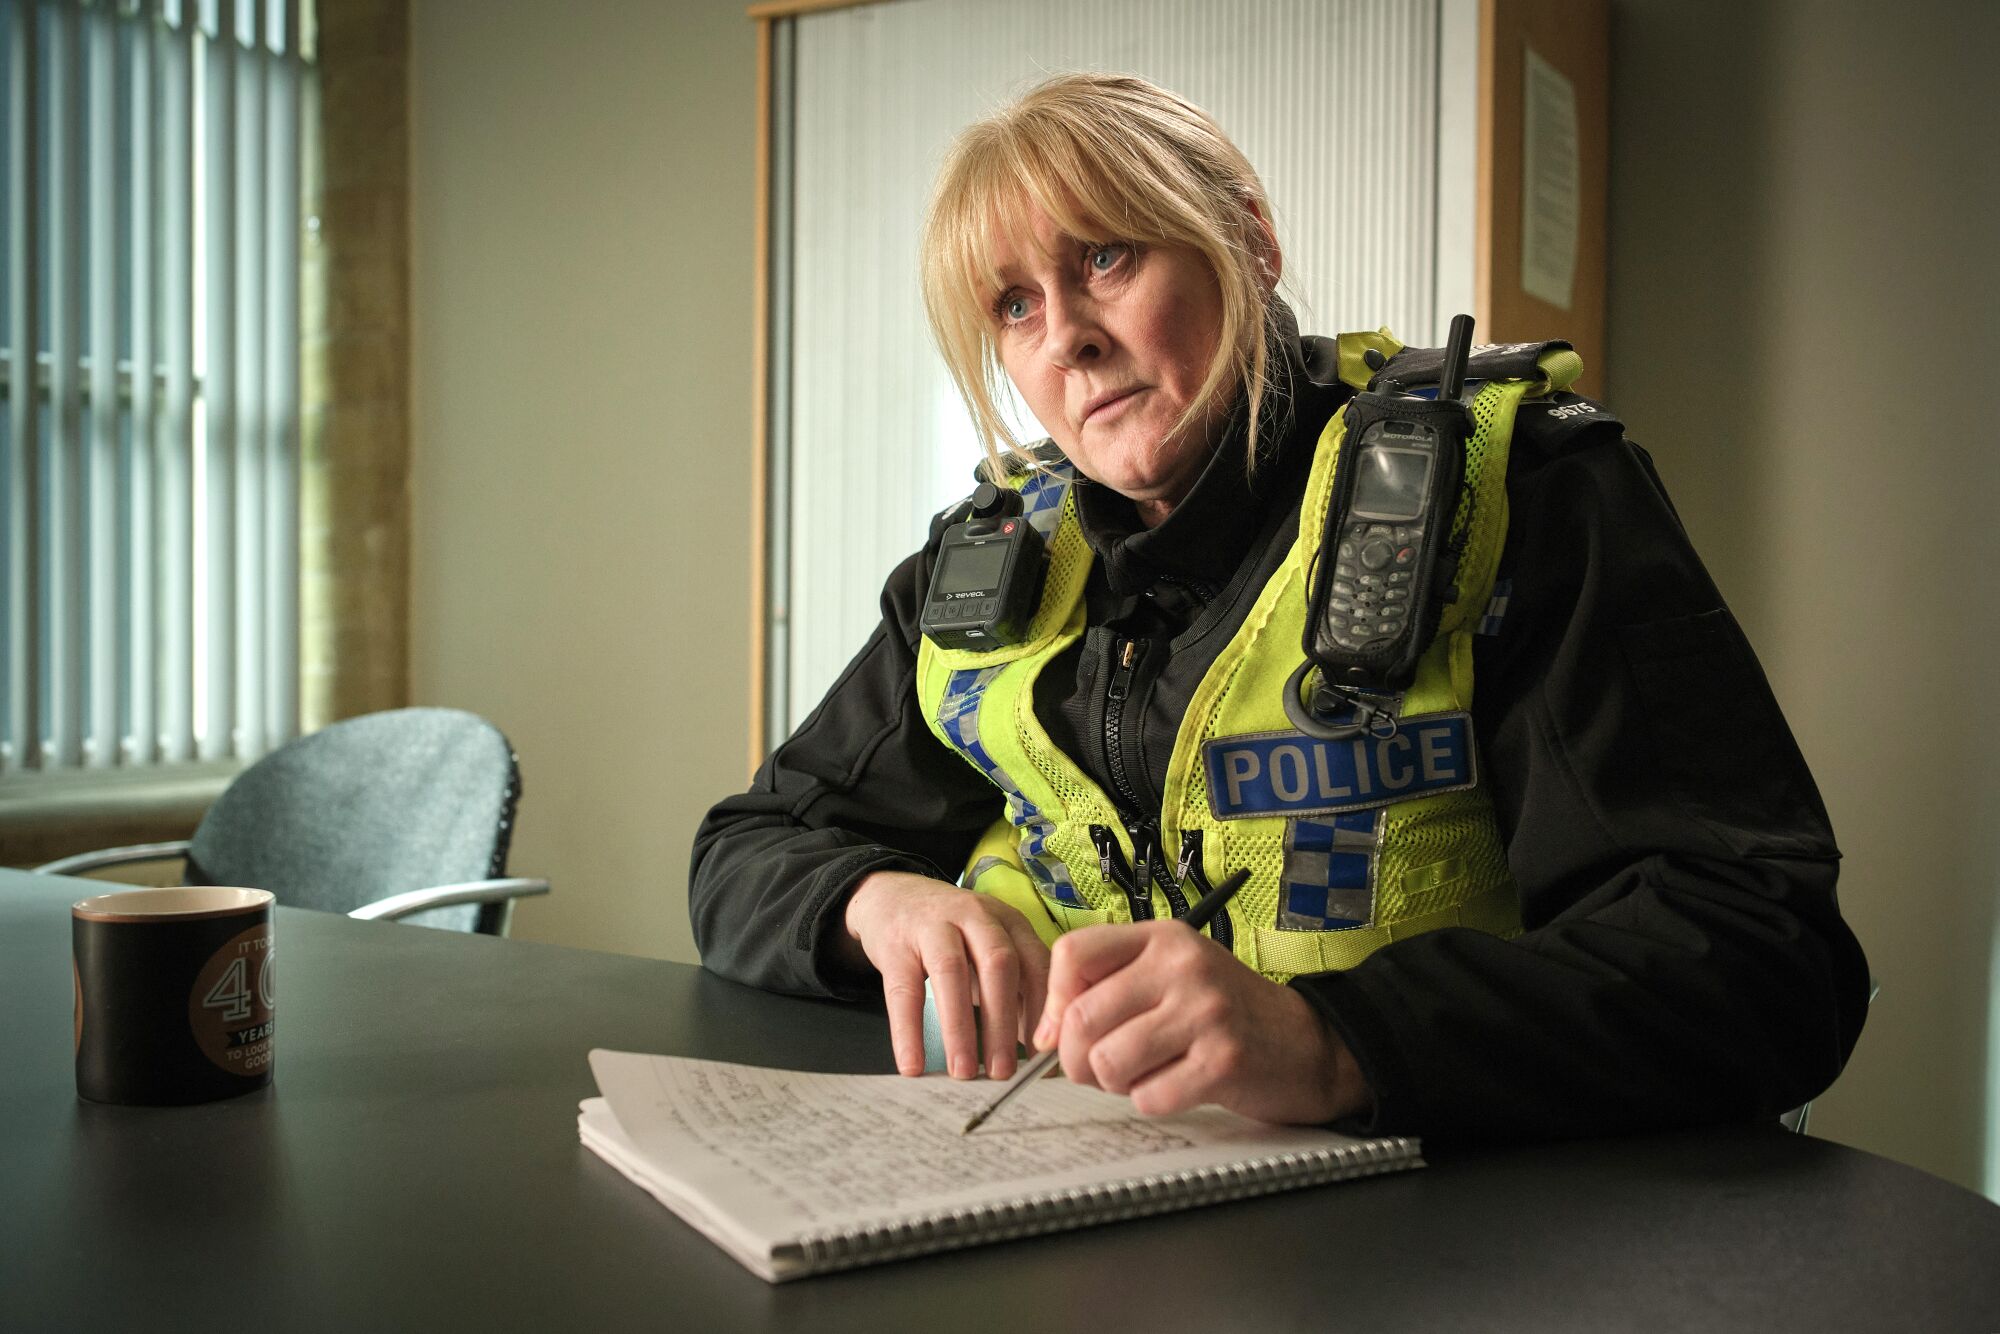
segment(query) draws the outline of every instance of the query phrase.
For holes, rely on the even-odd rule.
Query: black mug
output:
[[[267,1086],[271,1080],[274,1022],[273,895],[263,890],[222,887],[184,887],[111,892],[72,905],[76,1073],[79,1096],[95,1102],[154,1105],[198,1103],[233,1096]]]

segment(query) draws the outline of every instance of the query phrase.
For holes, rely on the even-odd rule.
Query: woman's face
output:
[[[1133,499],[1148,526],[1159,523],[1188,492],[1201,470],[1228,408],[1223,394],[1191,428],[1175,435],[1173,429],[1197,394],[1218,347],[1223,310],[1219,285],[1199,252],[1183,247],[1140,248],[1124,243],[1089,243],[1067,234],[1037,211],[1032,219],[1033,245],[999,241],[995,257],[1003,288],[992,309],[1001,364],[1043,428],[1084,475]]]

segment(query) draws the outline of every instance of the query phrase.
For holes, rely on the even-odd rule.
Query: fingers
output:
[[[970,1079],[978,1068],[971,972],[960,933],[948,924],[940,923],[928,927],[919,938],[923,969],[930,979],[946,1058],[947,1072],[955,1079]]]
[[[1073,1000],[1066,1009],[1058,1037],[1062,1067],[1072,1081],[1093,1085],[1114,1092],[1125,1092],[1135,1079],[1178,1054],[1185,1038],[1176,1047],[1171,1032],[1179,1027],[1161,1007],[1162,987],[1158,976],[1139,969],[1128,969],[1093,986]]]
[[[1033,1043],[1040,1050],[1056,1043],[1063,1029],[1065,1011],[1075,998],[1096,983],[1130,964],[1144,951],[1152,934],[1147,927],[1111,925],[1082,928],[1062,936],[1053,949],[1043,1011]]]
[[[1183,1079],[1198,1078],[1203,1073],[1205,1033],[1187,1012],[1164,1001],[1121,1024],[1089,1046],[1086,1058],[1095,1084],[1106,1091],[1134,1094],[1136,1108],[1138,1091],[1171,1069],[1184,1066]]]
[[[1015,1063],[1015,1037],[1019,1005],[1019,980],[1021,969],[1014,940],[998,923],[988,920],[970,922],[964,929],[964,939],[975,969],[980,1000],[976,1020],[981,1031],[988,1075],[995,1078],[1010,1077]]]
[[[1032,1045],[1032,1035],[1039,1023],[1045,1004],[1050,968],[1050,952],[1024,918],[1016,914],[1002,922],[1014,944],[1020,967],[1019,993],[1021,1006],[1017,1028],[1019,1039]]]
[[[1037,1034],[1037,1046],[1057,1045],[1065,1073],[1072,1081],[1132,1095],[1137,1111],[1156,1114],[1229,1098],[1238,1092],[1263,1012],[1255,1002],[1270,1002],[1269,992],[1285,995],[1211,942],[1168,923],[1143,923],[1093,928],[1065,935],[1053,951],[1047,1003]],[[1262,1025],[1283,1031],[1288,1024]]]
[[[923,1042],[924,975],[920,957],[907,955],[892,963],[885,962],[876,964],[883,977],[883,994],[890,1023],[892,1046],[898,1073],[912,1077],[923,1074],[925,1062]]]
[[[924,985],[928,976],[949,1075],[970,1079],[979,1073],[982,1035],[990,1076],[1010,1078],[1016,1066],[1015,1041],[1041,1012],[1047,988],[1049,954],[1024,916],[1008,905],[944,883],[905,873],[879,872],[865,880],[849,900],[844,924],[882,978],[897,1069],[907,1076],[923,1072]]]
[[[1187,1110],[1217,1100],[1210,1093],[1211,1081],[1202,1072],[1198,1061],[1191,1055],[1169,1061],[1151,1070],[1127,1089],[1134,1109],[1142,1116],[1164,1116]]]

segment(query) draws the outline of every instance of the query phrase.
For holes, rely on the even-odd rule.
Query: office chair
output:
[[[80,854],[35,867],[39,873],[71,874],[172,857],[185,858],[184,882],[269,889],[282,905],[504,936],[517,898],[548,893],[547,880],[504,877],[520,784],[517,760],[503,734],[470,712],[413,707],[344,720],[284,745],[237,775],[206,814],[190,840],[130,846]]]

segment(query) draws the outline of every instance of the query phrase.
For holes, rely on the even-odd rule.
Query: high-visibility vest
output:
[[[1556,344],[1483,350],[1472,361],[1474,431],[1466,446],[1466,481],[1456,528],[1466,540],[1456,578],[1459,591],[1398,705],[1395,735],[1326,742],[1298,732],[1285,715],[1282,691],[1303,657],[1308,575],[1321,536],[1346,427],[1344,412],[1325,423],[1306,484],[1296,540],[1198,686],[1175,737],[1159,812],[1126,813],[1052,741],[1033,709],[1034,678],[1086,630],[1084,588],[1093,557],[1076,518],[1071,466],[1062,460],[1016,476],[1026,516],[1045,535],[1050,558],[1038,608],[1022,643],[981,652],[920,645],[916,688],[933,732],[1001,789],[1005,812],[973,851],[963,883],[1019,908],[1046,942],[1077,926],[1179,914],[1227,875],[1247,867],[1251,877],[1210,931],[1247,965],[1274,979],[1351,966],[1390,940],[1445,926],[1467,926],[1507,936],[1521,930],[1518,903],[1472,735],[1473,638],[1491,598],[1507,528],[1505,475],[1516,410],[1523,399],[1565,389],[1582,368],[1574,351]],[[1340,378],[1359,389],[1405,349],[1385,332],[1340,336]],[[1482,366],[1511,372],[1480,381]]]

